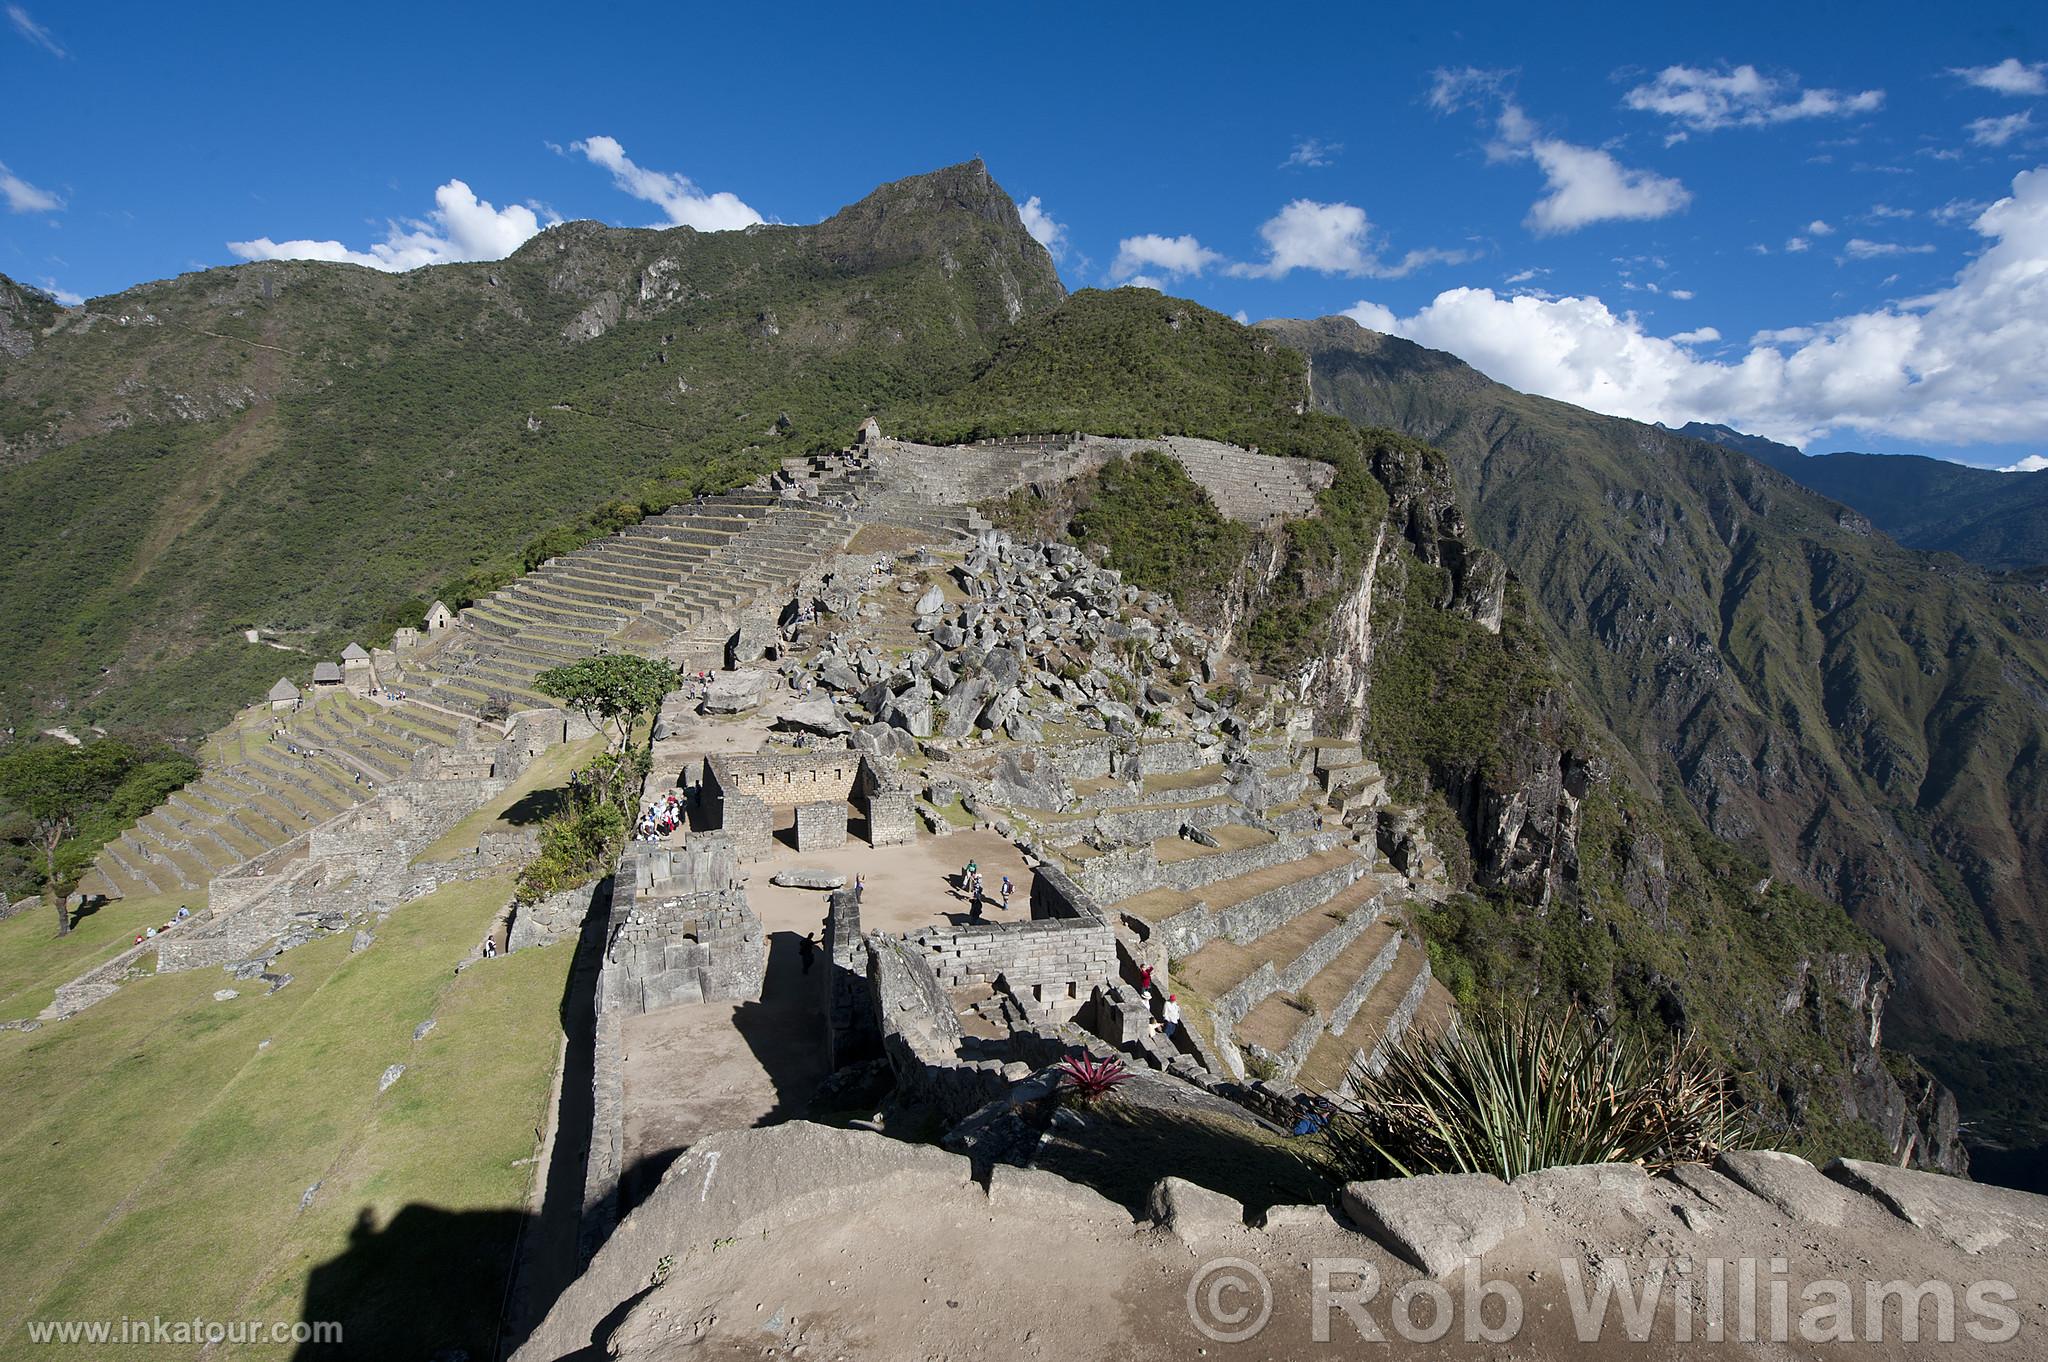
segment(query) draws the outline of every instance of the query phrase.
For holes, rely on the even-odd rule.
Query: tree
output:
[[[44,889],[58,917],[59,936],[72,929],[66,902],[85,866],[60,860],[59,849],[82,821],[108,799],[126,774],[133,756],[123,744],[102,742],[78,746],[54,742],[19,747],[0,756],[0,797],[29,822],[44,863]]]
[[[533,682],[537,691],[578,708],[598,731],[606,733],[613,761],[600,770],[602,799],[610,796],[610,777],[630,745],[634,726],[657,709],[663,696],[681,685],[680,672],[668,662],[626,654],[599,654],[541,672]]]

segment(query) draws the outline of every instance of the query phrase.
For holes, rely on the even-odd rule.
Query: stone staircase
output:
[[[1407,907],[1425,887],[1378,858],[1379,821],[1387,800],[1385,779],[1356,742],[1264,740],[1247,746],[1238,760],[1170,769],[1147,765],[1148,775],[1077,782],[1074,802],[1062,811],[1018,811],[1037,825],[1063,869],[1149,951],[1169,962],[1167,987],[1177,995],[1202,1052],[1232,1076],[1341,1093],[1355,1062],[1372,1066],[1415,1025],[1443,1028],[1455,1020],[1449,995],[1431,976],[1426,947],[1407,921]],[[1187,764],[1212,754],[1188,754]]]
[[[698,640],[729,628],[728,621],[742,606],[786,591],[807,569],[842,546],[854,526],[847,514],[823,495],[787,495],[765,488],[706,498],[665,512],[546,564],[462,612],[456,635],[420,664],[403,672],[401,684],[454,711],[477,714],[551,703],[532,688],[540,671],[607,648],[660,653],[679,640]]]
[[[822,501],[755,488],[680,506],[549,562],[461,613],[460,624],[441,640],[400,659],[383,680],[406,700],[374,700],[337,690],[316,695],[300,711],[284,717],[258,705],[208,741],[199,778],[105,847],[80,891],[117,897],[200,892],[212,880],[368,799],[380,785],[406,777],[421,752],[455,745],[460,727],[483,716],[553,705],[532,687],[538,672],[606,648],[658,653],[678,639],[721,630],[737,608],[787,590],[804,571],[842,546],[854,525],[843,509]]]
[[[316,697],[297,713],[279,716],[258,705],[209,740],[202,757],[202,775],[107,845],[79,888],[84,893],[121,897],[202,892],[212,878],[265,854],[327,819],[370,798],[378,785],[406,776],[420,751],[455,741],[456,721],[419,703],[385,703],[337,691]]]

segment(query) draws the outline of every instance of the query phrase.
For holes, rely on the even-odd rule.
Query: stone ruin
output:
[[[737,867],[737,848],[730,838],[704,835],[680,852],[634,843],[614,877],[597,1005],[601,1011],[629,1014],[685,1003],[759,998],[766,969],[766,944],[761,922],[751,909]]]
[[[903,783],[891,765],[878,756],[842,748],[787,751],[766,750],[743,756],[715,755],[705,761],[703,795],[709,825],[731,838],[739,860],[761,860],[771,854],[775,811],[793,809],[795,848],[802,853],[846,845],[850,809],[859,809],[866,817],[868,843],[875,846],[902,844],[915,840],[915,790]]]

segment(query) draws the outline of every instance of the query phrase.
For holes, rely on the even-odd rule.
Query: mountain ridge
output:
[[[1363,424],[1388,425],[1449,453],[1480,542],[1501,553],[1538,598],[1551,637],[1596,713],[1666,797],[1683,797],[1714,832],[1848,909],[1886,944],[1901,977],[1891,1029],[1984,1113],[1996,1108],[2023,1123],[2039,1120],[2044,1065],[2030,1037],[2048,968],[2039,903],[2048,900],[2048,827],[2044,827],[2048,607],[2033,588],[1892,544],[1863,517],[1743,454],[1653,427],[1513,392],[1448,355],[1364,330],[1346,318],[1260,324],[1313,359],[1317,404]]]
[[[289,660],[241,642],[250,627],[316,655],[379,640],[435,595],[480,595],[518,567],[522,542],[617,499],[652,507],[748,480],[788,453],[841,446],[881,401],[919,397],[960,381],[1017,318],[1065,296],[1051,260],[982,163],[975,161],[883,185],[820,224],[718,233],[569,223],[540,234],[502,261],[431,266],[400,275],[322,262],[259,262],[193,272],[55,313],[11,281],[0,292],[10,337],[30,336],[26,355],[0,369],[0,497],[13,509],[0,530],[0,713],[16,726],[65,719],[197,736],[223,719],[232,696],[267,684]]]
[[[1808,487],[1854,509],[1907,548],[1954,553],[1984,568],[2018,571],[2048,563],[2048,470],[2020,474],[1981,469],[1919,455],[1840,452],[1809,456],[1795,448],[1721,426],[1695,422],[1676,429],[1676,433],[1743,451]]]

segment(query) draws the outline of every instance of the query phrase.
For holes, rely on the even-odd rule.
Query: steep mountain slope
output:
[[[1694,422],[1676,432],[1743,451],[1801,483],[1860,512],[1897,541],[1911,548],[1951,552],[1988,569],[2021,569],[2048,564],[2048,471],[2025,474],[2003,473],[1920,456],[1843,452],[1807,457],[1795,448],[1720,426]]]
[[[1312,357],[1318,406],[1432,441],[1449,455],[1480,541],[1501,553],[1534,595],[1551,639],[1589,703],[1650,780],[1685,799],[1713,833],[1767,860],[1777,873],[1843,904],[1885,942],[1900,980],[1888,1031],[1959,1087],[1969,1110],[2026,1129],[2041,1118],[2048,1086],[2038,995],[2048,976],[2043,904],[2048,902],[2048,777],[2041,760],[2048,722],[2048,602],[2038,591],[1898,547],[1857,515],[1732,450],[1505,389],[1452,357],[1331,318],[1263,325]]]
[[[782,454],[842,443],[877,401],[933,391],[963,377],[1009,324],[1063,296],[1053,265],[978,161],[888,185],[819,225],[709,234],[568,224],[543,232],[506,260],[388,275],[353,266],[303,262],[238,265],[147,285],[61,313],[8,282],[0,294],[0,713],[17,725],[49,716],[194,734],[212,726],[291,661],[239,636],[248,627],[275,631],[279,642],[329,655],[352,636],[367,643],[436,594],[475,595],[516,566],[527,539],[621,497],[653,506],[752,476]]]
[[[1423,827],[1397,816],[1378,830],[1396,855],[1433,843],[1460,892],[1428,924],[1433,965],[1470,1007],[1531,998],[1661,1036],[1687,1029],[1714,1045],[1744,1072],[1746,1093],[1775,1139],[1959,1167],[1954,1104],[1912,1064],[1874,1045],[1876,1017],[1890,984],[1880,947],[1835,905],[1784,881],[1759,889],[1763,868],[1713,836],[1684,807],[1666,810],[1579,707],[1525,592],[1472,536],[1445,456],[1413,439],[1302,410],[1307,371],[1299,354],[1200,306],[1139,289],[1078,293],[1019,327],[960,390],[885,414],[886,421],[932,435],[1003,435],[1075,429],[1227,439],[1330,464],[1337,472],[1314,518],[1255,533],[1232,532],[1185,475],[1152,476],[1144,465],[1017,494],[988,509],[1034,535],[1066,533],[1242,644],[1288,695],[1316,702],[1320,733],[1361,738],[1404,802],[1427,808]],[[1216,561],[1226,542],[1238,559],[1233,571]]]

